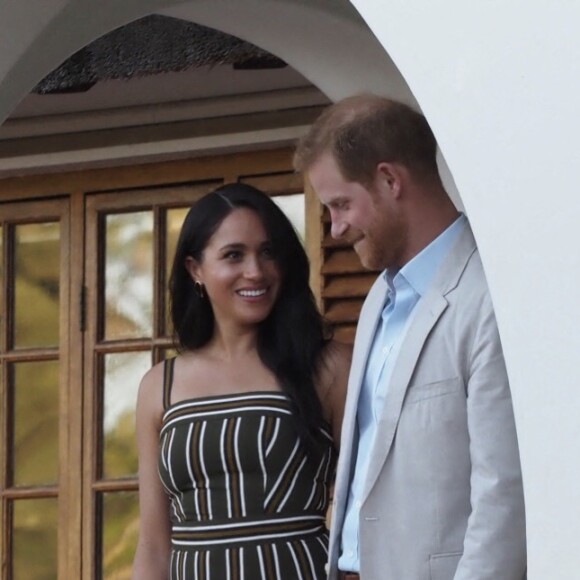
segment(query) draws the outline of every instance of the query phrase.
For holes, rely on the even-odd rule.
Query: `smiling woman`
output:
[[[280,272],[267,233],[256,211],[242,207],[231,212],[223,221],[219,228],[211,237],[203,252],[203,259],[197,260],[191,256],[186,257],[186,267],[194,283],[206,288],[207,296],[211,296],[211,304],[218,332],[224,324],[241,326],[259,323],[268,316],[277,298],[280,285]]]
[[[154,366],[141,381],[137,410],[137,435],[139,451],[140,533],[133,571],[134,578],[188,580],[212,577],[248,577],[272,580],[313,579],[323,577],[328,544],[325,520],[335,460],[335,444],[340,429],[349,361],[349,349],[331,340],[309,287],[309,263],[299,238],[287,217],[267,195],[249,185],[237,183],[221,187],[197,201],[186,216],[177,244],[170,282],[171,313],[179,356]]]

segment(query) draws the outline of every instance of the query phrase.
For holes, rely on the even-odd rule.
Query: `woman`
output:
[[[176,358],[154,366],[141,380],[137,408],[141,522],[133,575],[135,579],[203,580],[207,579],[286,580],[324,578],[328,541],[324,521],[335,457],[333,441],[339,440],[350,354],[348,348],[328,339],[308,284],[308,259],[290,222],[268,196],[247,185],[230,183],[203,197],[193,206],[185,219],[177,246],[170,283],[172,318],[180,353]]]

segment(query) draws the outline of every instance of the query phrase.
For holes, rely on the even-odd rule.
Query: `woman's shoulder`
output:
[[[162,388],[166,362],[165,360],[153,365],[143,376],[140,385],[140,391],[148,392],[152,390]]]
[[[179,356],[159,362],[151,367],[143,376],[140,381],[138,397],[138,405],[146,410],[150,413],[157,415],[163,411],[164,406],[165,384],[168,381],[172,381],[172,373],[167,374],[168,365],[171,365],[171,371],[175,362]]]

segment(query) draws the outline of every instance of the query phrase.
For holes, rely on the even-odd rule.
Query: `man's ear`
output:
[[[190,256],[185,257],[185,267],[190,276],[194,283],[199,282],[203,283],[199,276],[199,264],[197,260]]]
[[[377,166],[375,175],[376,185],[379,189],[381,191],[389,195],[394,199],[400,199],[402,188],[402,183],[404,179],[404,169],[400,164],[389,162],[380,162]]]

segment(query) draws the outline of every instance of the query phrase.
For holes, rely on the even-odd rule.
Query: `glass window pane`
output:
[[[137,543],[139,522],[138,501],[138,492],[116,492],[102,494],[102,512],[103,516],[102,535],[102,580],[131,580],[132,563]]]
[[[13,440],[14,484],[18,486],[56,483],[58,475],[59,379],[59,361],[18,362],[13,366],[14,436]]]
[[[60,247],[60,225],[56,223],[23,224],[15,227],[15,300],[14,323],[14,344],[16,348],[58,346],[59,339]]]
[[[169,299],[168,285],[175,252],[181,227],[189,209],[189,207],[185,208],[168,209],[166,216],[166,275],[165,280],[166,302],[166,336],[171,334],[170,304]]]
[[[276,196],[271,199],[279,206],[289,219],[298,233],[303,242],[305,238],[305,197],[303,193],[299,193],[299,194]]]
[[[148,337],[152,334],[153,280],[153,215],[151,211],[108,215],[106,221],[105,297],[106,301],[105,311],[105,339]]]
[[[57,498],[47,498],[45,499],[38,499],[16,500],[13,505],[13,523],[12,540],[13,576],[14,580],[54,580],[57,576]]]
[[[151,352],[111,353],[105,356],[104,402],[103,425],[103,469],[105,478],[114,478],[131,476],[137,474],[137,455],[135,441],[135,410],[139,383],[142,376],[151,366]]]

